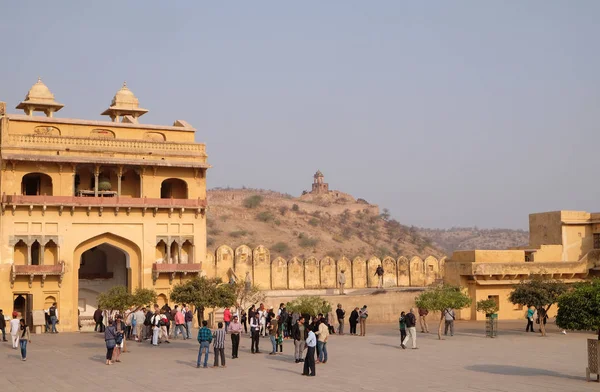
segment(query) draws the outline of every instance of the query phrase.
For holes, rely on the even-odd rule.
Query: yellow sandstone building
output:
[[[475,303],[480,300],[491,298],[499,304],[499,319],[524,319],[524,309],[509,302],[508,297],[515,284],[535,276],[559,280],[569,283],[575,283],[597,275],[600,270],[600,213],[592,213],[577,211],[556,211],[552,212],[530,214],[529,219],[530,241],[528,246],[504,250],[484,250],[456,251],[445,264],[445,282],[466,287],[473,302],[471,307],[460,311],[459,318],[469,320],[483,320],[486,315],[476,312]],[[549,310],[552,318],[556,312],[556,305]]]
[[[131,290],[141,287],[156,289],[160,302],[166,302],[171,285],[201,272],[201,263],[206,259],[206,171],[209,167],[204,144],[195,143],[195,129],[180,119],[171,126],[139,124],[139,118],[148,111],[139,107],[138,100],[125,84],[115,95],[109,107],[102,114],[110,117],[110,121],[94,121],[55,117],[63,105],[57,102],[45,84],[38,80],[18,107],[26,114],[6,114],[6,103],[0,102],[0,147],[1,157],[0,189],[1,199],[0,239],[0,307],[8,315],[14,309],[29,319],[28,324],[33,325],[32,316],[58,302],[59,331],[77,331],[78,311],[83,318],[91,317],[96,308],[96,298],[99,293],[115,285],[125,285]]]

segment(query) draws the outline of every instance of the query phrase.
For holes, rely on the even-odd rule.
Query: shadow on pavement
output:
[[[181,365],[190,366],[188,367],[196,368],[196,363],[195,361],[191,361],[175,360],[175,362]]]
[[[574,376],[562,374],[554,371],[536,368],[512,366],[510,365],[485,365],[474,365],[465,367],[466,370],[502,375],[527,376],[548,376],[585,381],[585,377]]]

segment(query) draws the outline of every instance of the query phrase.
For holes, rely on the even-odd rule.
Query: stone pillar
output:
[[[167,263],[170,264],[171,262],[171,243],[169,242],[166,246]]]
[[[140,198],[142,198],[144,197],[143,188],[144,190],[143,185],[144,179],[145,169],[143,166],[140,170],[139,174],[140,180]]]
[[[99,178],[100,166],[96,164],[94,174],[95,179],[94,194],[95,197],[98,197],[98,188]]]
[[[192,244],[191,247],[191,254],[188,255],[188,264],[194,263],[195,259],[195,255],[196,249],[195,244]]]
[[[118,196],[121,196],[121,178],[123,174],[123,166],[119,166],[117,171],[118,181],[118,188],[117,193],[118,191]]]
[[[44,265],[45,263],[44,259],[45,249],[45,245],[42,244],[41,243],[39,253],[40,251],[39,258],[39,263],[40,265]]]
[[[75,164],[73,164],[72,167],[72,178],[73,192],[73,196],[77,196],[77,192],[76,179],[77,172],[76,168],[77,168]]]
[[[30,243],[27,243],[27,265],[32,265],[32,247]]]
[[[178,264],[181,264],[182,262],[182,246],[178,246]]]

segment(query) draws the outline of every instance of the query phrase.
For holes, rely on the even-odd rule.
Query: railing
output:
[[[158,279],[160,274],[168,274],[169,282],[171,285],[176,275],[177,274],[187,275],[189,273],[200,274],[201,270],[202,264],[198,263],[181,264],[153,263],[152,270],[152,277],[154,285]]]
[[[205,155],[205,145],[200,143],[189,143],[167,142],[138,140],[122,139],[96,138],[88,138],[64,136],[34,135],[12,134],[8,137],[9,144],[19,146],[26,144],[30,144],[67,147],[93,147],[110,148],[126,150],[163,151],[184,151],[197,153],[200,155]]]
[[[88,197],[66,196],[50,196],[42,195],[38,196],[18,195],[2,195],[2,203],[12,205],[50,205],[73,206],[104,206],[127,207],[175,207],[204,208],[207,204],[206,199],[172,199],[150,198],[110,197]]]
[[[45,274],[48,275],[60,275],[63,270],[63,264],[53,265],[13,265],[13,273],[16,275],[32,275],[30,274],[39,275]]]

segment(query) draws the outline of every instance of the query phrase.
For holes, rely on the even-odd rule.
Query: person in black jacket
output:
[[[303,362],[302,356],[305,346],[305,341],[308,335],[308,328],[305,328],[304,324],[305,320],[301,315],[296,324],[292,328],[291,334],[294,341],[295,351],[295,363]]]
[[[416,342],[416,321],[417,323],[416,317],[414,313],[414,309],[412,308],[411,308],[409,313],[405,316],[406,327],[408,332],[408,339],[412,340],[412,349],[417,349]],[[407,343],[409,341],[405,339]]]
[[[2,340],[3,342],[7,342],[5,328],[6,328],[6,324],[4,316],[2,309],[0,309],[0,330],[2,333]]]
[[[357,306],[351,313],[349,320],[350,328],[350,334],[352,335],[356,335],[356,327],[358,323],[359,316],[358,312],[359,308]]]
[[[154,314],[149,308],[146,313],[144,323],[144,327],[143,340],[147,340],[151,338],[152,336],[152,318]]]
[[[95,322],[95,327],[94,332],[104,332],[105,328],[103,322],[103,313],[101,309],[102,308],[97,308],[93,315],[93,318]]]

